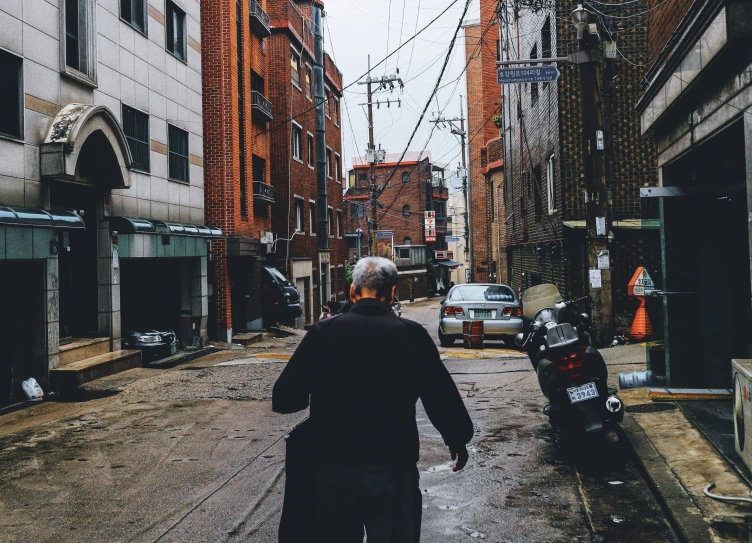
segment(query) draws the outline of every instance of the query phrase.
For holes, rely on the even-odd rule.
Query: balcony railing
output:
[[[272,104],[260,91],[252,91],[252,116],[255,121],[264,123],[272,121],[273,118],[272,113]]]
[[[435,200],[448,200],[449,198],[448,187],[442,187],[432,186],[431,190],[432,192],[432,198]]]
[[[346,200],[361,200],[370,198],[370,189],[365,187],[359,188],[353,187],[347,188],[344,198]]]
[[[261,37],[267,37],[271,35],[270,17],[262,8],[260,3],[255,0],[249,0],[250,6],[250,23],[252,31]]]
[[[258,202],[275,203],[275,194],[274,187],[262,181],[253,181],[253,193],[254,201]]]

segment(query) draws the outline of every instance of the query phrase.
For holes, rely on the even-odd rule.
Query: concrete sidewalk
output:
[[[678,530],[688,543],[742,541],[752,541],[752,505],[734,505],[713,500],[704,495],[704,488],[711,483],[716,483],[715,493],[727,496],[750,497],[750,489],[741,475],[673,402],[652,402],[648,397],[646,388],[619,391],[626,408],[625,418],[621,428],[623,436],[630,444],[647,476]],[[632,345],[602,351],[609,367],[609,378],[611,385],[618,388],[618,373],[645,370],[645,345]]]

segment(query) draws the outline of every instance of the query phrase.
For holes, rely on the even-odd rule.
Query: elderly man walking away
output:
[[[317,323],[306,335],[275,384],[273,392],[273,410],[279,413],[297,412],[309,406],[314,438],[313,450],[316,487],[318,540],[329,543],[362,543],[365,527],[368,543],[417,543],[420,538],[422,503],[416,464],[419,457],[419,439],[416,421],[416,402],[420,398],[432,423],[441,434],[455,463],[454,471],[462,470],[468,459],[466,445],[473,437],[473,425],[454,382],[441,361],[437,348],[424,328],[418,323],[391,315],[390,309],[397,291],[398,268],[385,258],[369,257],[360,260],[354,268],[350,296],[354,304],[349,313]]]

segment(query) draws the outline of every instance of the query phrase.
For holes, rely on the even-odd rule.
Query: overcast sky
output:
[[[345,87],[367,72],[369,53],[373,67],[408,39],[445,9],[453,0],[325,0],[325,49],[334,59],[343,74]],[[402,153],[436,82],[464,7],[464,0],[460,0],[416,39],[409,43],[386,62],[372,70],[372,76],[392,75],[397,67],[405,84],[404,92],[381,92],[373,100],[402,99],[402,107],[381,105],[379,109],[374,108],[374,131],[376,147],[380,145],[390,153]],[[433,101],[409,149],[419,151],[425,147],[433,153],[433,161],[447,163],[455,170],[460,160],[460,140],[446,129],[436,128],[428,142],[433,124],[428,122],[436,111],[443,111],[443,117],[458,117],[460,112],[460,95],[466,103],[464,32],[461,28],[441,84],[442,88]],[[365,85],[354,85],[346,90],[342,111],[343,159],[346,171],[352,166],[352,157],[363,154],[368,142],[368,126],[365,107],[357,104],[366,102]],[[477,20],[479,16],[477,2],[473,0],[465,21]]]

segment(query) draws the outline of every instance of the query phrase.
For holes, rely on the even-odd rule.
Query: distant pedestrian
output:
[[[443,437],[456,464],[452,470],[460,471],[469,460],[466,445],[473,436],[473,425],[454,382],[441,361],[438,350],[425,329],[420,324],[389,314],[396,293],[398,274],[393,262],[379,256],[360,259],[354,269],[350,297],[354,304],[349,313],[316,324],[306,335],[275,384],[273,392],[273,410],[279,413],[293,413],[310,407],[315,479],[318,541],[330,543],[363,543],[364,529],[369,543],[417,543],[420,538],[422,503],[416,464],[419,457],[419,438],[416,420],[416,401],[420,399],[430,420]]]

